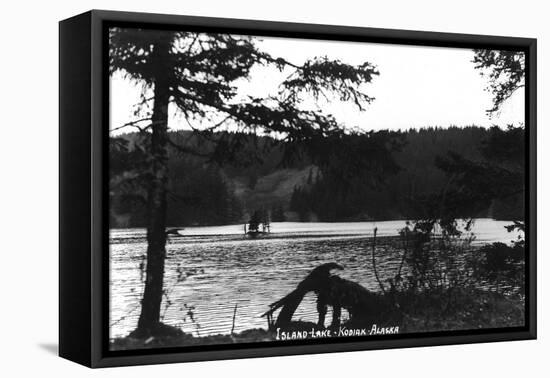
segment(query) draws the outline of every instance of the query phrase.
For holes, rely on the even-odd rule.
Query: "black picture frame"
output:
[[[92,10],[59,23],[59,122],[60,214],[59,237],[59,356],[90,367],[101,367],[303,354],[470,343],[536,339],[536,60],[536,39],[336,26],[275,22]],[[353,338],[346,342],[341,339],[311,340],[123,351],[108,351],[108,229],[106,176],[108,171],[107,147],[108,95],[107,27],[114,25],[148,27],[159,29],[181,29],[256,35],[427,46],[508,49],[525,51],[526,57],[526,104],[525,108],[526,150],[528,165],[526,173],[526,240],[527,244],[526,323],[524,327],[470,331],[437,332],[417,334],[372,336],[367,339]]]

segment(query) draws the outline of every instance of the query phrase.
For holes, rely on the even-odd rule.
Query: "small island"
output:
[[[256,210],[252,215],[248,223],[244,225],[244,234],[252,238],[256,238],[260,236],[264,236],[270,233],[270,224],[269,213],[264,210]]]

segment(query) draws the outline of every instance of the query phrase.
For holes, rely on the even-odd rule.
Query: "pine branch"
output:
[[[141,127],[136,124],[143,122],[150,120],[151,120],[151,117],[148,117],[144,118],[126,123],[118,127],[111,129],[110,132],[112,132],[120,130],[127,127],[133,127],[137,128],[140,132],[144,132],[146,130],[150,128],[155,124],[153,123],[149,124],[148,126],[142,127]]]

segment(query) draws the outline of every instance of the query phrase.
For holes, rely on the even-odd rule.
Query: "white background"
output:
[[[29,376],[55,376],[202,377],[280,377],[303,376],[314,377],[377,376],[462,377],[491,376],[496,377],[549,376],[549,341],[547,288],[549,284],[548,241],[544,236],[550,224],[541,214],[547,214],[549,205],[545,195],[549,178],[545,165],[550,162],[549,137],[545,105],[550,87],[547,60],[550,49],[550,29],[545,1],[425,1],[419,0],[387,1],[300,1],[296,0],[248,1],[227,0],[169,1],[85,1],[63,2],[18,0],[3,2],[0,38],[0,97],[1,110],[0,159],[2,178],[0,186],[0,249],[0,374],[4,377]],[[110,369],[92,371],[56,357],[57,329],[58,165],[58,21],[92,8],[332,24],[534,37],[539,39],[538,81],[539,167],[539,271],[539,340],[531,341],[346,353]]]

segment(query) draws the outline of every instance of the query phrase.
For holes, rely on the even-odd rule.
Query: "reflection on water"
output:
[[[267,305],[287,294],[315,267],[326,262],[337,262],[345,267],[341,276],[358,282],[374,292],[379,289],[371,267],[371,253],[373,229],[377,227],[379,236],[394,236],[405,225],[404,221],[380,222],[324,223],[297,223],[287,222],[271,224],[272,233],[268,238],[250,239],[241,234],[244,226],[194,227],[183,230],[180,237],[168,237],[165,275],[165,289],[168,295],[163,299],[162,314],[165,323],[179,326],[186,332],[204,335],[230,332],[235,304],[237,308],[235,332],[253,328],[266,328],[266,319],[259,316],[268,309]],[[140,310],[139,303],[143,290],[146,244],[144,229],[118,229],[110,231],[110,338],[125,336],[136,326]],[[517,236],[506,231],[504,227],[508,222],[480,219],[475,222],[473,230],[476,236],[476,243],[509,242]],[[377,268],[382,280],[394,276],[402,258],[402,250],[378,243],[376,250]],[[317,321],[313,295],[308,295],[295,314],[295,319]],[[192,273],[184,282],[177,282],[179,268]],[[190,309],[194,317],[189,316]]]

